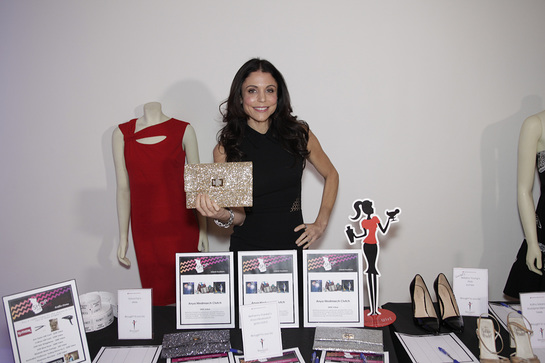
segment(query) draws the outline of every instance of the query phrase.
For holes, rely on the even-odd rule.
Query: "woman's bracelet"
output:
[[[233,211],[229,208],[227,208],[225,209],[229,212],[230,216],[227,222],[225,223],[222,222],[217,219],[214,219],[215,224],[223,228],[229,228],[232,224],[235,216]]]

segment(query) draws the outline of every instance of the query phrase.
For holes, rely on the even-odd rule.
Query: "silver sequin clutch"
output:
[[[195,202],[197,194],[201,193],[209,195],[221,207],[247,207],[252,206],[253,200],[253,173],[252,162],[228,162],[224,163],[185,164],[184,172],[184,189],[186,193],[186,208],[195,208]]]
[[[313,350],[339,351],[350,352],[357,352],[364,353],[371,352],[378,353],[383,352],[383,338],[381,330],[376,330],[356,328],[319,327],[316,327]]]
[[[229,352],[230,347],[230,334],[229,330],[202,330],[198,331],[191,331],[168,334],[163,336],[161,358],[167,358],[194,356],[206,354],[225,353]]]

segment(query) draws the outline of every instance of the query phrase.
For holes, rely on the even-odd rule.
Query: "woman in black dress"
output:
[[[281,73],[268,61],[256,58],[248,61],[240,68],[233,80],[228,99],[223,103],[226,107],[222,110],[224,126],[218,134],[218,143],[214,150],[214,162],[252,161],[254,176],[253,206],[249,208],[221,208],[206,195],[198,195],[195,208],[203,215],[215,219],[216,224],[226,228],[234,224],[230,247],[230,251],[261,250],[305,249],[324,234],[336,198],[339,180],[338,173],[307,124],[293,115],[288,89]],[[320,209],[314,223],[304,223],[301,208],[301,177],[307,159],[324,179],[324,184]]]

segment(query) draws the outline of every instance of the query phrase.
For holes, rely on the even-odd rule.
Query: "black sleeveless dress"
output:
[[[293,232],[294,228],[303,223],[303,219],[301,207],[301,181],[303,170],[303,159],[294,155],[283,149],[279,142],[271,134],[271,129],[265,134],[261,134],[250,127],[246,125],[243,140],[240,148],[244,154],[242,161],[253,161],[253,206],[246,208],[246,218],[243,226],[235,226],[231,236],[230,251],[266,250],[280,250],[299,249],[295,242],[303,231]]]
[[[529,270],[526,265],[527,243],[525,239],[516,256],[516,260],[513,264],[503,291],[505,295],[515,298],[519,298],[519,293],[545,291],[545,273],[544,268],[542,268],[543,275],[539,275]],[[540,182],[540,187],[541,193],[536,210],[536,228],[538,243],[542,253],[543,267],[545,267],[545,230],[541,220],[545,220],[545,199],[543,193],[545,190],[545,151],[541,151],[537,155],[536,165]]]

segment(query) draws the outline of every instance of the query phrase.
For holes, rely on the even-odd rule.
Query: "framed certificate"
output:
[[[315,251],[303,250],[303,259],[304,327],[329,326],[364,327],[363,281],[362,258],[361,250],[331,250]]]
[[[176,303],[177,329],[201,329],[224,328],[234,328],[235,324],[234,295],[233,252],[224,252],[220,253],[176,253],[176,279],[177,299]]]
[[[299,327],[299,320],[297,260],[297,250],[282,250],[280,251],[242,251],[238,252],[239,299],[241,305],[245,305],[261,303],[277,302],[279,311],[279,320],[282,328]]]
[[[60,283],[3,297],[3,302],[15,363],[38,362],[91,362],[75,280]]]

